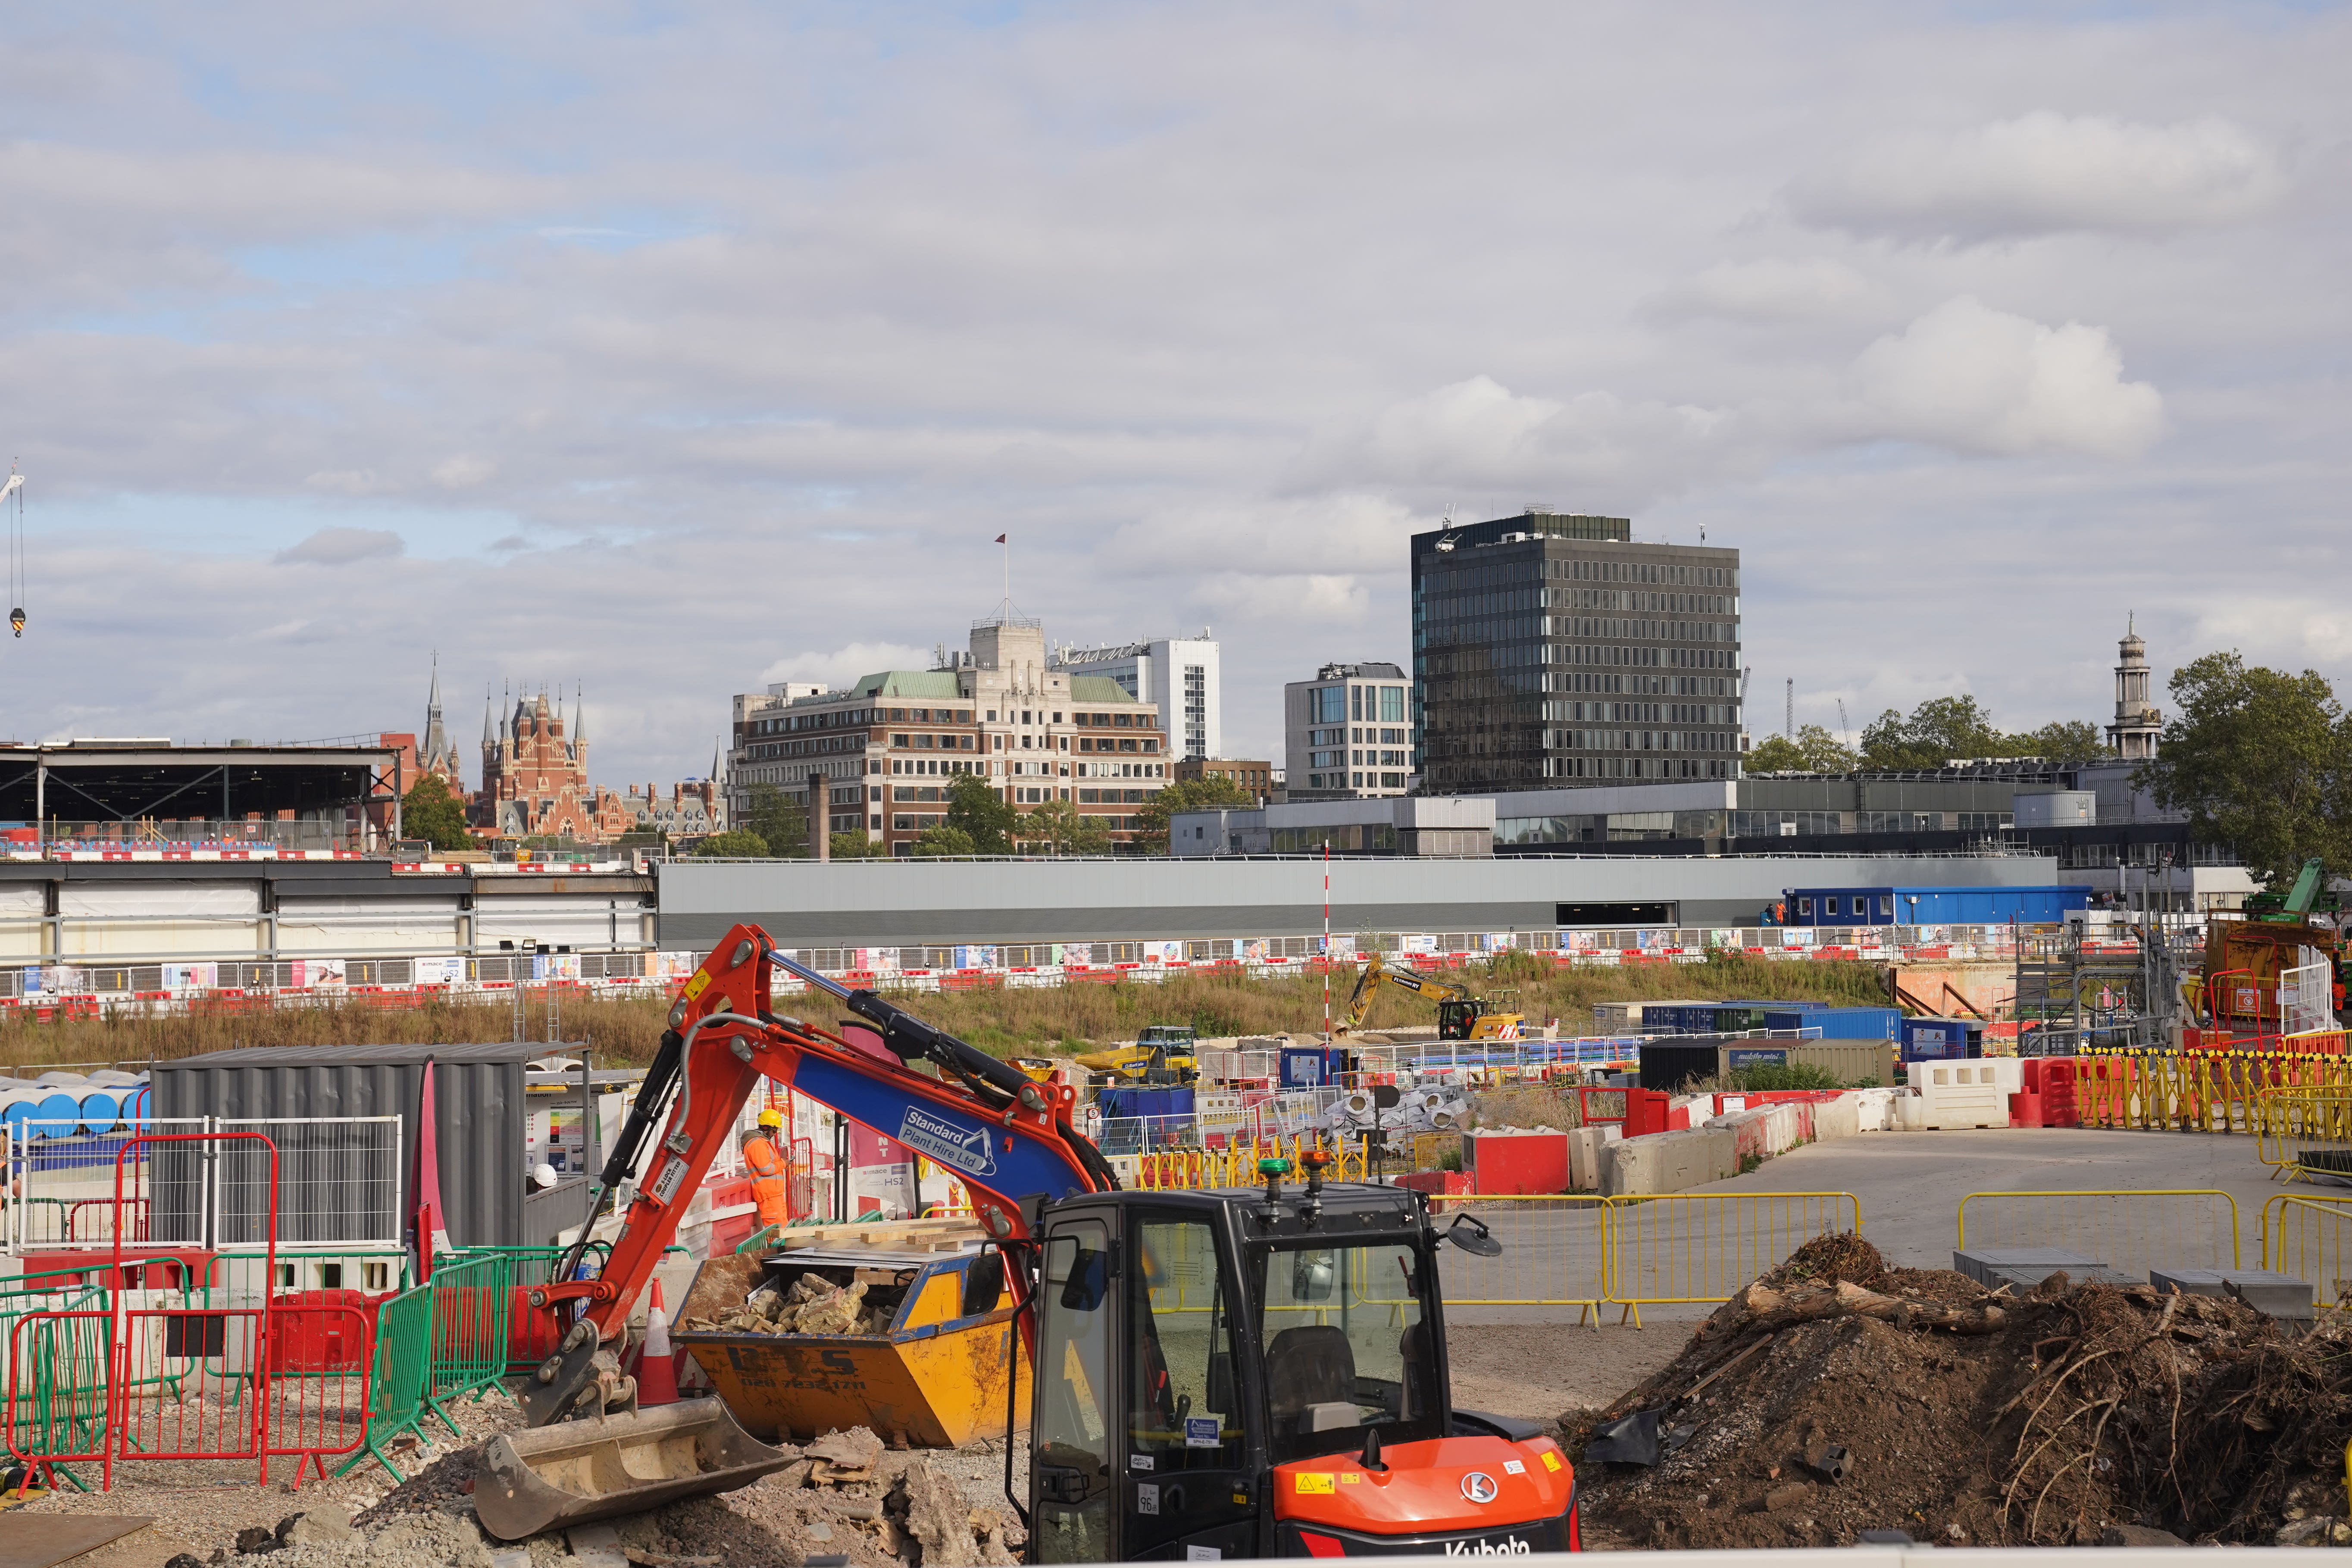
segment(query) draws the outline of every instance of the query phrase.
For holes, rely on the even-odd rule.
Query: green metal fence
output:
[[[86,1288],[64,1293],[17,1291],[0,1298],[0,1441],[10,1454],[84,1491],[89,1488],[64,1465],[66,1460],[105,1462],[108,1449],[109,1374],[113,1352],[112,1316],[101,1289]]]
[[[515,1259],[500,1251],[468,1252],[437,1260],[431,1284],[434,1297],[429,1403],[447,1421],[444,1402],[497,1387],[507,1368]]]
[[[405,1479],[386,1451],[394,1437],[417,1430],[427,1409],[435,1309],[435,1288],[428,1282],[382,1301],[377,1308],[374,1363],[372,1373],[365,1443],[335,1471],[341,1476],[371,1456],[399,1481]],[[442,1415],[454,1435],[457,1428]]]

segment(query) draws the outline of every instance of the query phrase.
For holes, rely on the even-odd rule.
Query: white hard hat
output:
[[[533,1167],[530,1174],[533,1184],[543,1190],[551,1188],[558,1184],[559,1175],[552,1164],[543,1162]]]

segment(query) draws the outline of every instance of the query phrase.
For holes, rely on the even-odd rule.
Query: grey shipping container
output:
[[[213,1116],[228,1119],[402,1116],[397,1234],[404,1234],[416,1150],[419,1097],[425,1061],[434,1062],[439,1180],[446,1230],[457,1246],[521,1245],[546,1240],[525,1233],[525,1061],[562,1047],[504,1042],[478,1045],[250,1047],[155,1063],[151,1070],[153,1112],[158,1119]],[[279,1236],[283,1244],[317,1238],[301,1236],[303,1214],[335,1212],[341,1205],[331,1194],[300,1191],[299,1171],[281,1177]]]
[[[1841,1084],[1893,1084],[1895,1050],[1890,1043],[1778,1039],[1760,1037],[1696,1037],[1670,1041],[1648,1040],[1640,1047],[1640,1088],[1674,1090],[1689,1082],[1754,1066],[1814,1066],[1834,1075]]]

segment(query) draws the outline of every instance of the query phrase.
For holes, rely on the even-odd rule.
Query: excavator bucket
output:
[[[718,1400],[703,1398],[653,1408],[499,1434],[485,1447],[486,1474],[475,1485],[475,1504],[483,1529],[502,1541],[518,1541],[547,1530],[648,1510],[686,1499],[740,1489],[793,1462],[791,1456],[750,1437]]]

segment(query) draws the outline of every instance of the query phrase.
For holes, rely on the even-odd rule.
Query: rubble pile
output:
[[[1579,1411],[1561,1419],[1570,1451],[1587,1450],[1579,1475],[1592,1542],[1661,1549],[1853,1545],[1863,1531],[1895,1530],[1937,1544],[2352,1543],[2352,1505],[2345,1492],[2345,1445],[2352,1434],[2352,1333],[2327,1327],[2300,1334],[2237,1300],[2049,1278],[2022,1297],[1949,1271],[1892,1268],[1858,1236],[1821,1237],[1717,1310],[1674,1363],[1597,1416]]]
[[[481,1465],[478,1447],[451,1452],[353,1516],[321,1498],[276,1526],[247,1529],[203,1552],[177,1554],[163,1568],[243,1568],[244,1559],[268,1555],[268,1568],[798,1568],[811,1557],[841,1556],[855,1568],[1006,1568],[1017,1562],[1024,1535],[999,1492],[1000,1458],[974,1452],[932,1455],[891,1449],[868,1428],[858,1427],[794,1448],[791,1466],[747,1488],[509,1543],[488,1537],[478,1525],[472,1495]],[[972,1507],[971,1496],[994,1500],[991,1505]]]
[[[862,1281],[839,1286],[814,1273],[804,1273],[785,1291],[766,1290],[755,1295],[732,1310],[683,1319],[680,1329],[694,1331],[779,1334],[878,1335],[887,1333],[896,1312],[896,1304],[866,1306],[867,1285]]]

